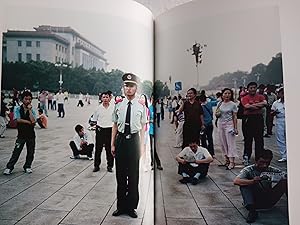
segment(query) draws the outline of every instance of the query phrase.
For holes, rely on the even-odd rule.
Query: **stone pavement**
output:
[[[148,225],[154,224],[154,203],[155,205],[155,223],[160,225],[185,224],[191,225],[196,224],[233,224],[241,225],[245,223],[246,211],[243,207],[238,187],[233,185],[232,180],[242,167],[241,165],[229,172],[223,167],[218,166],[222,160],[222,155],[219,147],[216,142],[216,159],[210,167],[208,178],[204,180],[196,186],[180,184],[175,157],[179,150],[172,147],[174,143],[174,129],[167,120],[162,121],[161,126],[158,130],[158,152],[162,161],[164,171],[151,171],[145,172],[142,166],[140,172],[140,200],[137,212],[139,216],[136,220],[125,215],[118,217],[110,216],[116,207],[116,188],[115,173],[108,173],[106,169],[105,154],[102,154],[102,162],[100,172],[92,173],[93,161],[83,160],[72,160],[68,157],[72,154],[67,144],[74,134],[73,130],[76,123],[87,125],[87,120],[97,106],[95,99],[91,105],[77,108],[75,99],[71,99],[65,106],[67,115],[64,119],[56,118],[56,112],[49,111],[49,128],[44,130],[36,128],[37,139],[36,152],[33,167],[34,173],[25,175],[22,168],[25,157],[26,150],[25,147],[11,176],[5,176],[0,173],[0,225],[22,224],[27,225],[79,225],[112,224],[133,225],[137,224]],[[285,195],[272,211],[260,212],[260,217],[255,224],[274,225],[278,224],[283,225],[288,224],[287,213],[287,201]],[[0,169],[4,169],[13,149],[17,130],[9,129],[5,132],[6,138],[0,140]],[[265,139],[266,146],[275,151],[275,161],[278,157],[275,136],[269,139]],[[241,156],[242,143],[241,134],[238,139],[239,155]],[[287,164],[276,164],[285,170]],[[155,180],[155,192],[152,186]]]
[[[100,172],[93,173],[93,161],[85,160],[73,160],[69,158],[71,151],[68,145],[69,141],[74,135],[74,127],[77,122],[86,125],[89,117],[94,111],[98,104],[95,99],[91,105],[76,108],[76,99],[71,99],[65,106],[66,114],[65,118],[56,118],[56,112],[52,111],[49,112],[49,129],[43,129],[36,128],[36,150],[32,174],[25,174],[22,168],[25,158],[26,149],[25,147],[13,172],[10,176],[1,175],[10,157],[14,145],[16,134],[16,130],[12,129],[8,129],[5,134],[6,138],[0,140],[0,225],[22,224],[27,225],[54,225],[58,224],[67,225],[79,225],[113,224],[132,225],[136,224],[153,225],[153,171],[145,172],[141,169],[140,178],[140,199],[139,206],[137,211],[139,216],[136,220],[124,215],[117,217],[110,216],[116,208],[116,184],[115,173],[108,173],[106,170],[106,161],[104,151],[102,154],[102,162]]]
[[[177,174],[177,163],[174,159],[181,149],[173,148],[175,138],[174,125],[169,123],[168,119],[162,121],[157,133],[158,141],[158,153],[162,162],[163,171],[155,171],[155,186],[156,190],[155,194],[155,202],[156,224],[163,225],[167,224],[170,225],[206,225],[222,225],[226,224],[235,225],[247,224],[245,220],[248,211],[242,206],[242,200],[238,186],[233,185],[233,180],[243,167],[242,162],[242,156],[243,144],[241,132],[237,139],[237,143],[239,158],[236,162],[238,165],[231,171],[225,170],[225,167],[220,166],[223,162],[223,158],[220,147],[217,142],[216,131],[215,134],[215,146],[216,160],[210,165],[208,177],[195,186],[190,184],[181,184],[178,180],[182,177]],[[287,199],[285,194],[272,210],[259,213],[259,218],[254,225],[288,225]],[[271,138],[265,138],[265,146],[273,151],[274,154],[273,165],[286,171],[286,163],[277,163],[279,156],[276,144],[276,138],[273,134]],[[239,126],[242,124],[239,120]]]

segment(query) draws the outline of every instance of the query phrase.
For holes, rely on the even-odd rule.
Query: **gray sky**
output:
[[[173,81],[183,81],[183,88],[188,88],[197,82],[195,59],[186,49],[190,48],[196,41],[202,44],[207,44],[203,54],[203,62],[199,68],[199,80],[200,85],[206,85],[212,77],[221,75],[226,72],[233,72],[238,70],[247,71],[251,70],[251,67],[259,63],[263,63],[267,64],[275,54],[281,51],[280,42],[279,12],[277,6],[271,5],[256,5],[251,1],[252,6],[250,7],[242,1],[244,5],[236,3],[239,1],[229,0],[224,5],[220,4],[216,5],[217,0],[213,0],[209,3],[202,1],[192,2],[176,8],[164,14],[156,19],[156,78],[166,82],[171,74]]]
[[[56,26],[70,26],[86,38],[107,52],[105,55],[108,60],[109,64],[108,70],[115,69],[119,69],[125,72],[133,72],[140,76],[143,80],[146,79],[152,80],[153,74],[153,54],[152,15],[150,11],[134,1],[120,0],[90,0],[86,1],[74,0],[66,0],[62,1],[56,0],[29,0],[23,1],[11,0],[6,2],[5,11],[5,21],[0,21],[0,23],[4,23],[4,30],[9,29],[31,30],[36,26],[44,24]]]

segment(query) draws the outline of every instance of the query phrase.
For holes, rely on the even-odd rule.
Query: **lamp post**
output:
[[[237,90],[236,92],[237,88],[237,78],[233,78],[234,84],[234,99],[238,98],[237,97]]]
[[[246,87],[246,82],[247,76],[244,76],[242,77],[243,81],[243,86]]]
[[[63,81],[62,76],[62,70],[63,68],[67,68],[69,66],[67,64],[61,63],[55,63],[55,66],[59,68],[60,72],[59,81],[58,81],[60,88],[61,90],[62,88]]]
[[[191,48],[187,49],[187,52],[192,51],[192,55],[196,56],[195,57],[195,60],[197,72],[197,90],[199,87],[199,70],[198,65],[202,63],[203,59],[202,61],[203,48],[208,46],[205,44],[203,44],[203,45],[195,41],[195,43]]]
[[[254,75],[256,76],[257,82],[258,84],[261,74],[259,73],[255,73]]]

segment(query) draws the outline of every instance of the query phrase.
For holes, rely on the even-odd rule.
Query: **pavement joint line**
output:
[[[243,218],[245,218],[239,209],[238,207],[237,209],[237,205],[236,207],[233,202],[231,200],[223,191],[215,181],[210,177],[208,178],[211,179],[212,182],[218,187],[221,192],[228,200],[233,206],[233,208],[235,208],[240,214]],[[232,172],[233,174],[233,171],[229,171]],[[217,206],[216,208],[218,208]]]
[[[24,173],[20,173],[20,174],[14,177],[12,177],[12,178],[5,181],[1,183],[0,182],[0,186],[4,184],[14,180],[15,179],[19,177],[27,175]],[[44,164],[39,165],[35,167],[32,168],[34,169],[38,168],[47,164],[48,163],[44,163]],[[60,169],[64,167],[62,167],[57,170],[53,172],[54,173],[58,171]],[[66,167],[70,162],[65,165]],[[20,162],[25,162],[25,160],[24,160]],[[48,175],[52,175],[52,173],[50,174]],[[1,207],[1,203],[0,205]]]
[[[161,189],[162,200],[163,210],[165,224],[167,224],[167,219],[165,207],[164,193],[162,183],[163,183],[162,180],[162,175],[160,172],[159,177]]]
[[[146,207],[144,208],[143,215],[142,219],[141,224],[143,224],[145,212],[146,212],[147,203],[149,199],[150,191],[151,177],[153,177],[151,173],[150,175],[150,177],[147,187],[148,185],[147,197],[145,201]],[[154,175],[154,170],[153,173]]]
[[[90,189],[77,203],[58,223],[59,224],[61,224],[64,219],[72,212],[75,207],[76,209],[76,207],[84,198],[85,197],[89,194],[92,190],[103,178],[103,176],[104,178],[106,174],[108,174],[107,170],[102,176]],[[89,165],[88,167],[84,169],[81,173],[79,173],[76,177],[80,175],[83,172],[91,166]],[[105,215],[104,219],[105,218],[106,218],[107,215],[113,205],[113,204],[111,206]],[[114,203],[116,200],[116,199],[112,202]],[[102,220],[100,224],[103,222]]]
[[[70,180],[61,187],[47,198],[35,207],[29,212],[21,218],[19,219],[17,223],[21,221],[23,219],[33,211],[36,209],[42,204],[54,195],[64,187],[77,177],[87,169],[90,167],[90,164],[85,168],[83,170]],[[75,208],[71,208],[73,209],[69,211],[65,211],[68,212],[66,216]],[[105,176],[103,175],[100,179],[96,184]],[[67,164],[68,165],[76,160],[72,160],[71,162]],[[65,167],[66,166],[65,164],[65,166],[60,168],[59,170]],[[47,177],[49,176],[46,176],[46,177],[41,180],[48,178]],[[78,203],[74,206],[76,207],[78,204]],[[62,210],[56,210],[59,211],[64,211]],[[58,224],[61,222],[60,220]],[[53,174],[52,172],[51,176]],[[94,184],[93,188],[95,186]],[[63,220],[65,218],[64,216]],[[37,182],[38,183],[41,181]],[[89,193],[91,190],[88,192]],[[84,198],[86,195],[83,197]],[[80,202],[82,199],[79,201]]]
[[[72,161],[68,163],[62,167],[58,169],[52,173],[43,178],[29,186],[20,192],[9,199],[0,204],[0,207],[7,202],[19,195],[33,186],[45,179],[55,173],[68,165],[72,163]],[[76,176],[68,182],[66,184],[73,180]],[[19,176],[25,175],[26,174],[23,174]],[[77,175],[78,176],[80,173]],[[63,185],[62,187],[64,187]]]

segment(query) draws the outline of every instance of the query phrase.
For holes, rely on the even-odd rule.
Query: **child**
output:
[[[43,110],[42,109],[38,109],[39,116],[37,120],[38,125],[42,128],[47,128],[47,121],[48,123],[47,117],[43,114]]]

